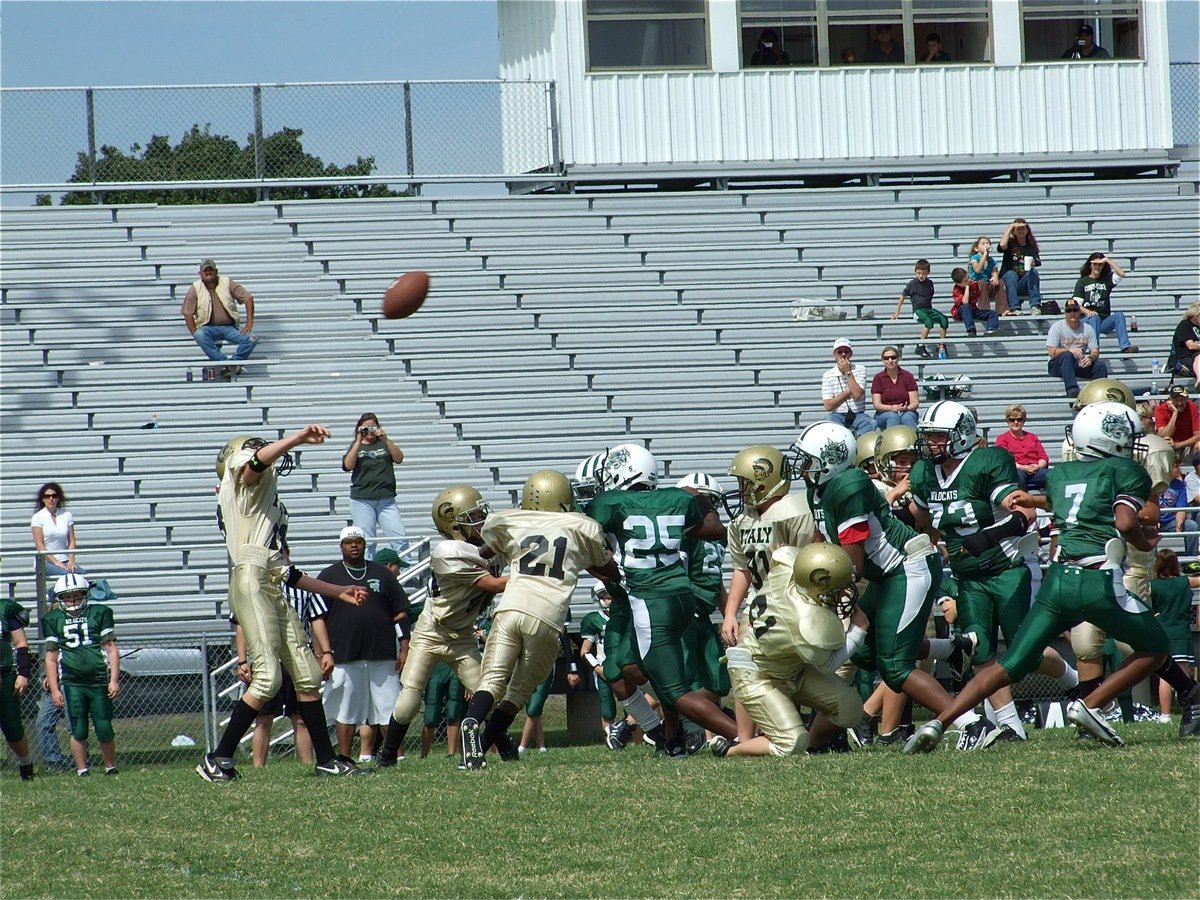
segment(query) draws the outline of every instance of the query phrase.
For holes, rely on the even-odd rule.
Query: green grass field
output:
[[[460,773],[438,747],[428,761],[411,756],[393,770],[358,779],[318,779],[291,758],[273,760],[265,770],[242,766],[243,780],[231,785],[207,785],[185,763],[123,767],[120,779],[46,776],[24,785],[6,765],[0,795],[3,830],[0,876],[5,897],[200,897],[537,896],[1196,897],[1200,889],[1197,849],[1198,741],[1182,742],[1169,725],[1119,726],[1129,745],[1118,750],[1076,743],[1068,731],[1033,732],[1031,742],[968,755],[944,748],[929,756],[906,757],[891,749],[837,756],[721,761],[705,753],[684,762],[653,759],[644,745],[616,754],[597,747],[561,747],[507,765],[493,759],[486,772]],[[561,698],[554,698],[546,719],[551,743],[563,740]]]

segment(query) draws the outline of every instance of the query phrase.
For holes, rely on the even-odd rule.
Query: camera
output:
[[[377,434],[379,430],[377,426],[371,425],[367,426],[364,426],[359,429],[359,433],[364,436]]]
[[[1078,38],[1074,42],[1075,48],[1080,49],[1085,45],[1085,40]]]

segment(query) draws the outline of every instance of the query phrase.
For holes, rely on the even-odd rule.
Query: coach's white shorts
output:
[[[323,703],[327,718],[343,724],[387,724],[401,687],[394,660],[361,660],[336,665],[324,693]]]

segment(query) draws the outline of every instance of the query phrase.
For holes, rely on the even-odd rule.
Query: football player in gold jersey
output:
[[[377,758],[377,766],[394,767],[408,727],[419,710],[427,683],[437,661],[448,663],[468,692],[479,688],[481,655],[474,634],[475,622],[496,594],[503,593],[509,578],[497,574],[498,566],[486,555],[480,531],[491,511],[479,491],[468,485],[452,485],[439,493],[433,503],[431,514],[437,531],[445,538],[431,551],[431,568],[437,583],[412,631],[408,657],[401,676],[402,687],[387,729],[384,745]]]
[[[838,732],[859,722],[863,704],[854,688],[835,674],[835,667],[846,657],[851,642],[865,638],[865,617],[858,613],[858,626],[851,629],[852,638],[848,638],[840,615],[848,615],[855,602],[853,566],[849,556],[840,546],[817,542],[801,548],[783,547],[774,550],[765,588],[751,603],[747,624],[736,646],[728,650],[728,664],[734,694],[762,731],[761,735],[732,743],[718,736],[709,743],[716,755],[780,756],[806,752],[811,738],[801,719],[800,706],[809,706],[819,712],[813,723],[814,746],[824,744]]]
[[[481,680],[470,701],[461,729],[464,763],[467,769],[484,768],[486,749],[506,731],[535,688],[545,679],[559,653],[560,641],[579,574],[585,569],[611,586],[620,580],[620,572],[610,553],[603,532],[598,522],[574,510],[574,497],[570,481],[558,471],[544,470],[533,473],[524,483],[520,508],[491,513],[480,532],[484,543],[511,564],[508,585],[492,619],[492,626],[483,655]]]

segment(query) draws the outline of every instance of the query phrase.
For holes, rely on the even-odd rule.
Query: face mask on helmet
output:
[[[572,490],[577,503],[583,505],[591,501],[601,490],[599,471],[604,454],[596,454],[582,461],[578,466],[571,482]]]
[[[792,457],[793,479],[800,478],[813,487],[822,487],[839,474],[853,467],[857,454],[857,440],[849,429],[832,422],[819,422],[806,427],[788,450]]]
[[[779,449],[766,445],[752,445],[736,454],[727,472],[737,478],[738,489],[722,492],[722,502],[731,518],[741,515],[747,507],[757,509],[777,497],[785,496],[789,491],[792,477],[787,457]]]
[[[836,545],[828,543],[815,543],[803,547],[794,560],[792,570],[792,583],[806,596],[833,611],[842,618],[849,617],[857,600],[857,590],[854,578],[853,564],[845,550]]]
[[[90,587],[89,581],[82,576],[75,573],[67,573],[57,579],[53,587],[53,592],[57,598],[63,605],[66,611],[73,614],[80,612],[87,606],[87,593]]]
[[[592,587],[592,599],[601,610],[608,610],[611,605],[612,599],[608,589],[603,584]]]
[[[229,441],[218,453],[216,463],[216,473],[219,479],[224,480],[227,460],[243,449],[255,450],[267,446],[268,442],[264,438],[253,436],[237,436]],[[284,453],[277,459],[275,469],[277,476],[282,477],[290,473],[295,467],[294,459],[290,453]]]
[[[601,479],[602,490],[627,490],[633,488],[653,489],[657,486],[658,476],[658,466],[656,458],[646,449],[639,445],[626,443],[612,448],[605,455],[602,462]]]
[[[962,459],[977,445],[976,420],[967,407],[954,401],[938,401],[924,411],[917,429],[917,449],[920,456],[935,463],[943,463],[947,458]]]
[[[1104,401],[1091,404],[1080,410],[1066,430],[1067,438],[1073,443],[1076,454],[1083,459],[1099,459],[1109,457],[1133,458],[1137,454],[1145,454],[1146,448],[1142,439],[1145,431],[1136,413],[1120,402]]]
[[[443,490],[435,498],[431,512],[431,516],[437,529],[444,537],[472,542],[477,541],[477,530],[484,523],[491,509],[479,492],[469,485],[453,485]]]
[[[879,435],[875,452],[876,467],[881,480],[893,486],[909,474],[917,455],[918,436],[915,429],[904,425],[897,425],[888,428]]]

